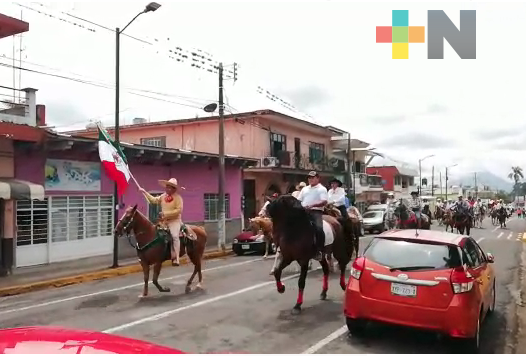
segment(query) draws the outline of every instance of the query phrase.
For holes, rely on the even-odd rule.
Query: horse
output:
[[[168,229],[159,224],[155,225],[148,220],[141,212],[137,210],[137,205],[127,208],[124,214],[118,222],[115,228],[114,232],[118,237],[125,235],[132,246],[136,249],[143,272],[144,278],[143,294],[139,297],[144,297],[148,296],[148,287],[150,271],[150,266],[153,265],[153,285],[161,292],[170,292],[169,288],[163,287],[157,282],[161,271],[163,262],[171,259],[171,240]],[[181,229],[181,241],[180,257],[187,255],[194,266],[194,270],[185,287],[185,292],[189,294],[194,277],[197,273],[199,281],[196,288],[202,289],[203,278],[202,277],[202,261],[207,239],[207,235],[204,227],[192,225],[183,225]],[[190,240],[184,232],[185,226],[187,231],[186,233],[195,236],[196,240]],[[135,247],[131,242],[130,236],[132,231],[136,241]],[[179,236],[172,238],[180,238]]]
[[[249,220],[249,227],[252,232],[256,235],[261,231],[263,234],[266,245],[265,252],[263,257],[265,260],[268,256],[273,239],[272,234],[272,222],[269,218],[261,217],[255,217],[250,219]]]
[[[309,262],[316,254],[315,239],[315,228],[307,211],[295,197],[282,195],[267,206],[267,211],[272,220],[274,228],[274,238],[280,249],[279,261],[274,273],[277,291],[281,294],[285,292],[285,287],[281,281],[281,275],[284,268],[294,261],[297,261],[301,268],[298,284],[299,289],[296,303],[292,310],[292,314],[300,314],[303,301],[303,295]],[[353,250],[352,242],[344,232],[344,227],[332,216],[323,215],[326,248],[330,248],[339,265],[340,273],[340,286],[344,291],[346,287],[345,272],[346,266],[350,262]],[[320,297],[323,301],[327,298],[329,270],[328,260],[324,259],[320,262],[323,272],[323,285]]]
[[[445,214],[444,209],[438,206],[437,206],[435,210],[435,218],[438,222],[438,225],[440,226],[443,224],[444,212]]]
[[[482,227],[482,222],[480,217],[481,215],[481,209],[479,206],[475,206],[474,208],[473,206],[473,227],[476,228],[480,222],[480,227]]]
[[[472,225],[472,217],[466,212],[460,212],[458,211],[453,214],[453,219],[454,225],[457,230],[458,233],[463,235],[466,231],[466,235],[470,236],[470,232]]]
[[[394,213],[398,220],[397,224],[397,228],[402,229],[416,229],[417,225],[416,214],[408,209],[404,204],[399,204],[395,209]],[[428,216],[424,214],[421,214],[421,230],[430,230],[431,222]]]
[[[508,216],[507,212],[503,211],[503,209],[500,209],[497,213],[498,217],[498,221],[500,225],[500,228],[506,228],[506,220]]]
[[[494,208],[493,208],[490,213],[492,221],[492,225],[497,225],[498,223],[498,211]]]
[[[359,220],[352,217],[350,215],[348,219],[343,219],[341,211],[332,204],[327,204],[324,208],[324,215],[331,216],[337,219],[342,226],[344,230],[346,237],[351,239],[353,248],[353,252],[358,256],[359,250],[359,243],[360,231]],[[332,253],[331,249],[326,250],[326,254],[329,265],[330,272],[334,272],[334,265],[332,261]]]
[[[443,216],[443,222],[446,228],[446,232],[448,232],[449,228],[451,228],[451,232],[453,233],[455,225],[454,218],[453,220],[453,215],[452,211],[448,209],[447,211],[444,211]]]

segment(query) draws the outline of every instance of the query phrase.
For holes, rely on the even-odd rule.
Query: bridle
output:
[[[131,215],[127,216],[124,217],[124,221],[122,221],[123,226],[122,231],[124,232],[119,235],[124,235],[129,244],[134,248],[137,248],[138,244],[137,242],[134,246],[131,240],[131,232],[133,228],[134,222],[135,217],[137,212],[136,208]],[[142,232],[137,233],[141,235]]]

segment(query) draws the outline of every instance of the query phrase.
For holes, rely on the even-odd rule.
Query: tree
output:
[[[511,167],[511,171],[508,175],[508,178],[514,181],[514,185],[513,192],[515,196],[522,195],[520,191],[521,190],[520,181],[522,179],[524,179],[524,176],[522,168],[518,166],[513,166]]]
[[[495,194],[495,198],[496,200],[501,199],[506,203],[510,203],[512,199],[510,196],[510,194],[505,192],[506,191],[500,190]]]

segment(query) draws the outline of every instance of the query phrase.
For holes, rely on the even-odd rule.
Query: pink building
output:
[[[330,128],[318,125],[269,110],[256,111],[225,116],[225,154],[229,157],[248,157],[259,160],[255,166],[245,168],[243,178],[245,205],[244,215],[251,218],[264,203],[265,196],[275,192],[282,194],[292,192],[298,183],[305,180],[308,171],[317,170],[324,179],[345,172],[345,161],[332,156],[331,137],[335,134]],[[219,121],[218,116],[204,118],[198,118],[149,123],[136,119],[135,124],[120,127],[120,137],[122,142],[205,152],[218,154]],[[96,137],[96,129],[89,128],[71,133],[79,136]]]

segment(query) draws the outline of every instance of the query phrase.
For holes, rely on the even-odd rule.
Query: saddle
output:
[[[188,249],[193,248],[194,241],[189,237],[190,233],[187,228],[186,224],[182,223],[181,226],[179,237],[182,246]],[[173,242],[173,237],[168,227],[164,225],[158,224],[156,227],[156,235],[164,238],[165,242],[170,249]]]

